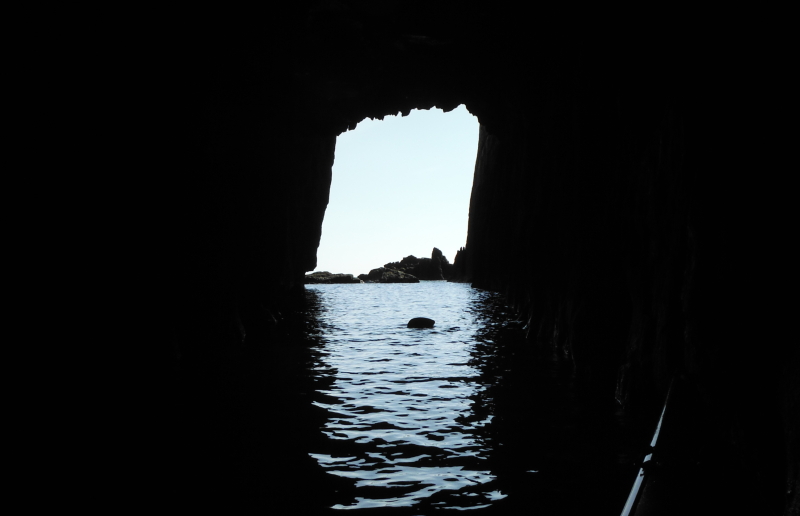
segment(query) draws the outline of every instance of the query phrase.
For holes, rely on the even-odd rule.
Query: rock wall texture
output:
[[[453,262],[460,280],[505,293],[525,320],[527,341],[545,356],[570,360],[578,380],[594,385],[630,417],[650,421],[674,375],[687,377],[710,417],[706,427],[723,442],[726,455],[746,466],[767,514],[787,513],[798,504],[797,344],[778,331],[789,312],[769,287],[788,283],[786,252],[788,208],[781,195],[784,166],[775,159],[774,115],[780,112],[780,69],[760,50],[773,44],[734,32],[720,33],[672,17],[661,27],[648,18],[633,28],[571,21],[555,31],[551,14],[518,11],[501,2],[374,2],[344,1],[279,4],[256,24],[212,22],[160,27],[150,38],[139,76],[147,130],[137,131],[136,145],[147,150],[139,180],[146,184],[147,214],[137,227],[153,267],[154,317],[160,324],[155,355],[172,389],[192,394],[178,404],[201,407],[204,378],[229,375],[216,366],[219,351],[281,344],[284,316],[302,292],[305,272],[313,270],[330,184],[336,137],[364,119],[437,106],[447,111],[463,103],[481,122],[467,244]],[[194,431],[206,416],[196,407],[179,426],[180,441],[200,442],[204,437]]]
[[[663,400],[673,376],[688,377],[702,402],[705,422],[697,422],[695,438],[707,432],[720,437],[718,453],[746,465],[747,483],[776,515],[784,508],[784,485],[796,493],[794,437],[779,438],[780,428],[796,433],[796,424],[779,415],[791,396],[782,384],[797,376],[797,347],[756,323],[769,312],[749,301],[767,295],[769,280],[763,276],[746,278],[745,270],[760,262],[758,249],[771,248],[772,223],[762,218],[763,203],[754,197],[746,171],[764,166],[746,125],[756,122],[749,112],[738,113],[739,120],[720,106],[727,78],[698,72],[702,87],[684,84],[687,63],[663,58],[633,71],[602,64],[615,80],[598,84],[593,80],[603,75],[589,63],[557,77],[551,84],[532,86],[536,98],[546,98],[481,128],[471,205],[464,280],[478,287],[505,292],[526,322],[527,340],[545,356],[570,360],[578,378],[608,393],[613,390],[622,413],[644,417]],[[756,211],[741,206],[743,199],[753,199]],[[756,350],[770,342],[776,345],[767,354]]]

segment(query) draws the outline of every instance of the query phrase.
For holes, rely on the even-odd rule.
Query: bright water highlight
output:
[[[337,509],[357,509],[379,507],[408,507],[420,504],[443,508],[478,509],[506,496],[492,485],[495,478],[486,464],[493,445],[485,430],[493,416],[485,410],[475,410],[487,386],[476,364],[478,360],[477,335],[487,322],[479,304],[491,295],[463,283],[423,282],[416,284],[310,285],[306,288],[316,293],[322,305],[319,316],[323,342],[314,371],[324,388],[317,389],[314,404],[326,410],[328,415],[322,432],[327,438],[310,454],[328,473],[355,481],[354,495],[333,506]],[[412,317],[428,317],[437,321],[433,329],[410,329],[405,326]]]

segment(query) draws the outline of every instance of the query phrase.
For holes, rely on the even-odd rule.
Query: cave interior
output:
[[[575,23],[503,3],[340,0],[278,4],[256,23],[186,23],[163,30],[146,65],[148,170],[141,175],[150,204],[145,248],[151,251],[154,318],[160,325],[152,355],[163,376],[164,412],[158,417],[157,480],[188,499],[203,500],[238,466],[220,455],[204,467],[218,475],[204,484],[180,480],[198,477],[184,450],[216,438],[208,432],[207,385],[240,373],[220,365],[219,354],[252,347],[279,354],[281,317],[302,300],[304,273],[314,270],[338,136],[362,120],[435,107],[448,111],[462,104],[481,122],[467,236],[459,280],[503,294],[526,325],[526,346],[568,358],[579,380],[593,386],[629,417],[642,419],[640,434],[649,436],[673,378],[680,377],[704,416],[693,424],[696,442],[715,441],[724,458],[747,476],[734,483],[719,480],[714,498],[741,499],[768,514],[798,514],[798,345],[777,331],[786,309],[770,289],[784,281],[780,203],[781,175],[766,135],[774,103],[751,85],[755,76],[769,83],[771,67],[740,32],[717,33],[674,12],[625,24]],[[263,486],[247,491],[252,498],[275,496]]]

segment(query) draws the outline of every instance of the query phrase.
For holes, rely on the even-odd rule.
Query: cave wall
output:
[[[156,118],[147,144],[158,149],[146,176],[154,188],[150,231],[155,251],[158,317],[163,320],[160,357],[170,370],[187,370],[219,347],[258,346],[270,342],[286,308],[297,302],[304,272],[313,270],[330,183],[336,136],[364,119],[435,106],[449,111],[463,102],[481,123],[466,249],[461,253],[468,282],[505,293],[528,325],[527,340],[545,355],[572,361],[577,379],[593,384],[631,414],[648,413],[661,402],[673,374],[689,376],[714,417],[714,429],[753,470],[772,507],[783,507],[786,482],[797,483],[796,348],[762,323],[775,316],[763,305],[761,285],[771,276],[750,273],[774,234],[764,232],[764,201],[754,192],[768,144],[754,135],[760,108],[741,104],[741,52],[705,47],[682,23],[665,30],[648,26],[622,31],[548,30],[547,16],[520,16],[498,4],[342,1],[276,6],[269,29],[233,26],[213,31],[202,25],[164,46],[171,51],[159,61]]]
[[[627,58],[616,62],[586,62],[583,67],[552,74],[547,82],[531,84],[532,106],[518,110],[493,126],[482,126],[471,203],[467,250],[469,266],[468,279],[477,286],[504,292],[529,321],[529,337],[539,343],[546,343],[574,362],[584,375],[609,374],[621,358],[627,338],[630,353],[642,353],[641,333],[645,318],[659,336],[658,353],[665,353],[683,341],[683,328],[672,316],[682,312],[681,297],[688,287],[691,250],[689,219],[692,167],[686,166],[683,91],[669,62],[657,60],[629,70]],[[659,355],[651,371],[663,396],[677,358]]]
[[[773,326],[760,323],[780,317],[756,300],[770,297],[771,281],[782,281],[780,258],[774,254],[776,277],[766,270],[763,253],[781,239],[779,226],[750,174],[771,165],[757,128],[764,126],[757,107],[737,104],[743,90],[731,87],[742,60],[719,58],[712,66],[696,57],[698,49],[653,42],[644,49],[615,48],[614,59],[588,48],[573,57],[580,66],[550,70],[546,80],[529,84],[532,102],[482,125],[472,194],[464,280],[478,287],[503,292],[526,324],[527,339],[544,360],[569,361],[577,379],[614,396],[621,415],[653,422],[674,377],[690,383],[702,417],[694,420],[694,439],[716,440],[717,453],[743,472],[746,488],[758,493],[752,507],[776,514],[797,509],[796,423],[789,414],[797,396],[786,389],[798,375],[796,346]]]

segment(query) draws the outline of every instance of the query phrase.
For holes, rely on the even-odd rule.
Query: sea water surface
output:
[[[408,514],[427,514],[441,510],[467,510],[502,513],[512,508],[557,509],[559,514],[570,513],[571,499],[591,492],[603,482],[590,479],[606,473],[609,465],[605,459],[596,457],[598,427],[585,412],[572,384],[560,374],[545,374],[529,366],[535,361],[522,349],[496,343],[498,335],[514,333],[515,323],[507,324],[514,317],[497,295],[464,284],[440,282],[401,284],[307,285],[307,291],[319,304],[320,343],[312,371],[318,385],[312,403],[325,411],[325,422],[310,454],[328,474],[337,477],[349,488],[342,489],[332,508],[367,513],[408,507]],[[428,317],[437,321],[433,329],[410,329],[405,326],[412,317]],[[605,512],[595,504],[598,514]]]
[[[315,373],[333,380],[329,388],[321,392],[325,399],[314,403],[328,411],[329,419],[323,431],[330,441],[330,449],[321,449],[312,455],[329,473],[354,480],[356,488],[354,502],[338,504],[335,508],[396,507],[417,505],[423,500],[435,505],[479,508],[506,496],[492,486],[493,477],[486,464],[491,441],[481,430],[493,419],[491,414],[476,415],[472,408],[475,396],[487,388],[480,380],[481,372],[470,362],[475,351],[475,336],[481,325],[476,303],[488,295],[465,284],[437,282],[421,282],[416,284],[318,285],[307,288],[318,291],[325,308],[321,320],[327,323],[324,335],[326,343]],[[433,329],[410,329],[405,326],[410,318],[422,316],[436,320]]]

